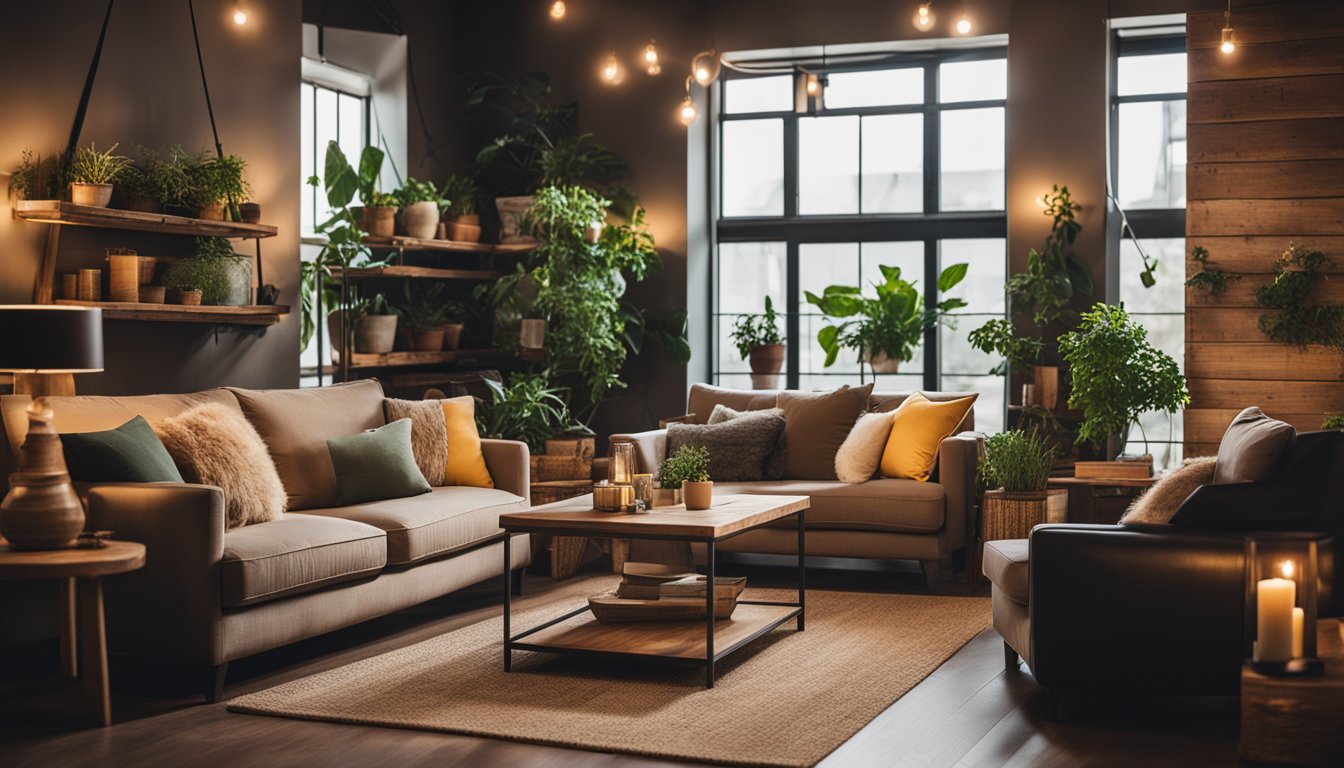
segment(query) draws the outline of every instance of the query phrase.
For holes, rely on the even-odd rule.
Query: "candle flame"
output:
[[[1294,572],[1294,567],[1292,561],[1284,561],[1281,567],[1281,571],[1284,578],[1292,579]]]

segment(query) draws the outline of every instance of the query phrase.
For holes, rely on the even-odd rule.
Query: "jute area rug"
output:
[[[618,752],[690,761],[769,766],[813,766],[937,668],[992,621],[989,599],[809,591],[806,630],[799,634],[788,624],[720,662],[715,689],[703,689],[703,670],[648,664],[621,664],[515,651],[512,673],[502,671],[501,619],[496,617],[408,647],[232,700],[228,708],[234,712],[446,732],[608,752]],[[545,605],[514,613],[514,633],[583,604],[585,597],[615,587],[613,576],[585,579],[549,593]],[[790,591],[747,590],[755,599],[789,599]]]

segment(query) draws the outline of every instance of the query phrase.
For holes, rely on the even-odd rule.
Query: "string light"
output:
[[[915,28],[920,31],[927,31],[933,28],[936,22],[936,18],[931,9],[932,2],[924,2],[919,4],[915,13],[912,18],[912,22]]]
[[[236,3],[233,15],[233,20],[235,24],[241,26],[246,24],[248,20],[248,15],[240,3]]]
[[[967,35],[972,31],[972,24],[970,19],[966,12],[964,0],[962,6],[962,12],[955,24],[955,29],[958,34]]]
[[[601,70],[601,79],[608,84],[616,84],[620,82],[622,78],[621,66],[615,52],[610,52],[605,60]]]
[[[692,61],[692,75],[696,82],[703,86],[707,86],[716,80],[720,72],[720,63],[717,51],[709,50],[697,54]]]
[[[554,20],[560,20],[564,18],[567,12],[567,8],[566,3],[562,0],[556,0],[551,5],[549,11],[550,17]]]
[[[810,96],[815,96],[820,92],[821,86],[820,81],[817,75],[812,73],[807,73],[805,83],[806,93]]]
[[[685,82],[685,96],[678,110],[678,119],[683,125],[688,127],[697,121],[698,117],[698,110],[691,96],[690,90],[693,77],[688,75]]]
[[[660,74],[661,67],[655,41],[651,39],[644,49],[643,54],[643,59],[645,63],[646,73],[652,76]]]
[[[1221,31],[1221,38],[1220,51],[1224,54],[1229,54],[1233,53],[1236,47],[1234,36],[1234,30],[1230,22],[1230,10],[1231,0],[1228,0],[1227,8],[1224,13],[1224,26]]]

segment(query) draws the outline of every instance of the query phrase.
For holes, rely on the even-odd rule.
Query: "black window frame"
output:
[[[313,88],[312,109],[312,120],[315,131],[311,149],[314,172],[323,167],[325,160],[325,146],[320,146],[316,140],[317,116],[317,96],[319,91],[329,91],[337,95],[337,102],[335,134],[340,137],[341,111],[339,107],[339,99],[343,96],[356,99],[361,102],[363,112],[362,123],[362,147],[368,147],[372,138],[372,94],[359,94],[312,79],[304,78],[301,82],[301,87]],[[301,179],[304,189],[310,196],[308,203],[312,208],[314,225],[324,220],[320,206],[325,203],[325,192],[307,184],[307,179]],[[359,158],[346,158],[353,165],[358,165]],[[300,233],[306,237],[317,234],[315,233]]]

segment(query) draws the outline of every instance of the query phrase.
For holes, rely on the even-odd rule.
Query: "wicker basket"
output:
[[[1049,521],[1062,520],[1067,516],[1067,489],[1060,488],[1043,491],[1015,492],[998,490],[985,492],[982,510],[982,541],[1028,538],[1033,527]]]

